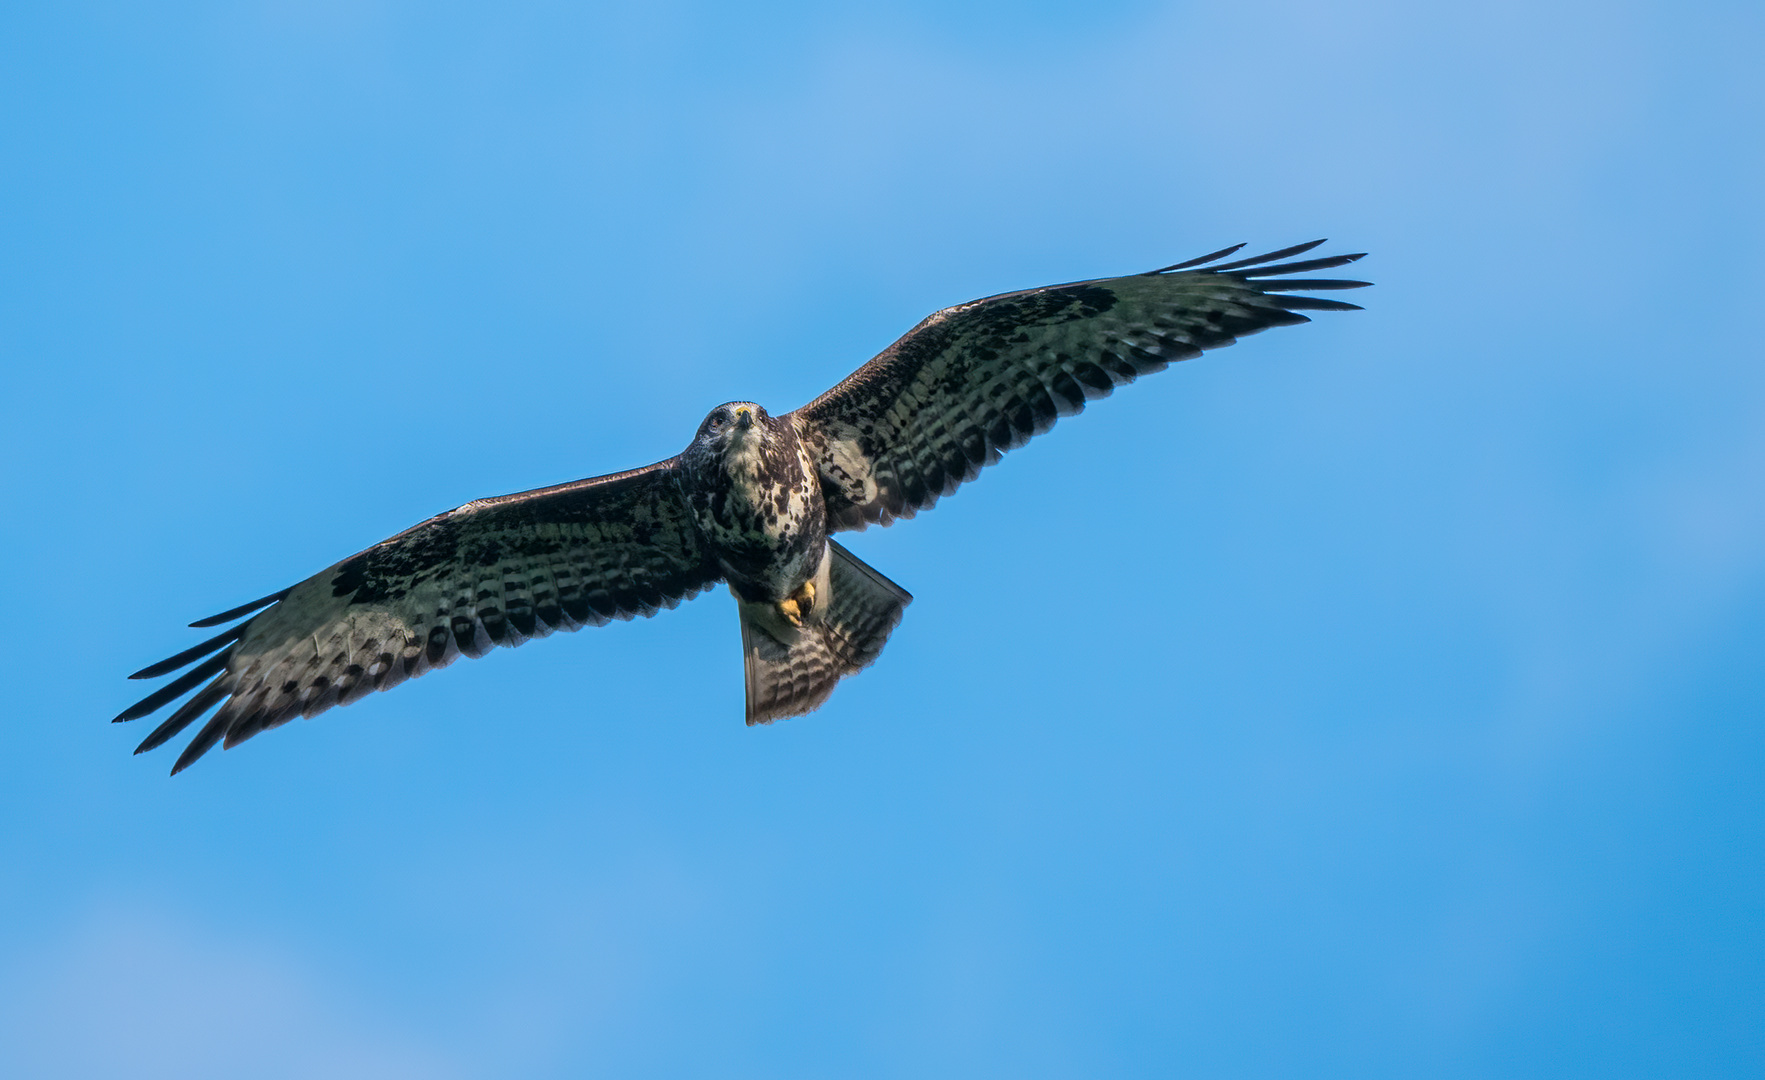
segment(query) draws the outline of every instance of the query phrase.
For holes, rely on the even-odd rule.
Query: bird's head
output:
[[[763,406],[750,402],[729,402],[715,408],[704,419],[694,441],[711,448],[730,448],[745,445],[763,438],[771,418]]]

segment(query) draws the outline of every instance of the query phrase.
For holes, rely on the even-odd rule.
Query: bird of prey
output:
[[[736,599],[745,665],[748,724],[804,714],[823,704],[839,681],[874,662],[912,597],[833,540],[830,534],[914,516],[1053,423],[1138,377],[1267,328],[1310,321],[1301,311],[1359,310],[1355,304],[1300,293],[1358,288],[1367,282],[1291,276],[1343,266],[1361,254],[1284,261],[1323,244],[1318,241],[1224,263],[1244,245],[1138,275],[1049,286],[994,296],[937,311],[829,391],[799,409],[777,416],[749,401],[713,408],[682,453],[642,468],[464,504],[350,557],[291,587],[190,625],[206,628],[241,619],[223,633],[130,676],[146,680],[196,665],[115,718],[136,720],[195,690],[135,751],[153,750],[219,706],[175,761],[174,775],[222,741],[228,747],[299,716],[309,717],[498,646],[656,613],[723,581]]]

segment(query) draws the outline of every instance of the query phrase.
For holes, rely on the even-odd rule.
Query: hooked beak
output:
[[[753,426],[754,418],[751,408],[745,407],[739,407],[735,410],[737,427],[744,430]]]

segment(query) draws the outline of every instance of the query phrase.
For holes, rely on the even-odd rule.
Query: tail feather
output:
[[[739,603],[746,684],[747,724],[752,725],[809,713],[826,701],[840,680],[874,663],[912,596],[830,538],[814,612],[801,628],[782,626],[763,606]]]

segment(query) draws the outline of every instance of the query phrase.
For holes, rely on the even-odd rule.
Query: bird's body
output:
[[[759,404],[734,401],[712,411],[691,447],[682,456],[682,484],[693,518],[711,546],[733,592],[745,601],[778,603],[790,596],[813,576],[823,557],[827,532],[825,506],[814,461],[789,418],[772,418]]]
[[[176,773],[222,740],[228,747],[298,716],[310,716],[491,648],[667,609],[721,581],[735,596],[742,634],[750,725],[818,708],[841,679],[873,663],[912,597],[831,539],[830,533],[912,517],[1022,443],[1125,382],[1267,327],[1308,321],[1298,310],[1353,310],[1354,305],[1290,292],[1360,287],[1364,282],[1283,277],[1351,262],[1357,255],[1278,263],[1322,241],[1206,268],[1237,248],[1145,274],[1002,294],[937,312],[841,383],[803,408],[776,417],[751,401],[714,408],[682,454],[643,468],[473,503],[437,516],[271,596],[191,625],[214,626],[265,609],[219,635],[132,676],[146,679],[196,665],[116,718],[135,720],[195,690],[136,750],[154,749],[212,709],[217,710],[179,757]]]

